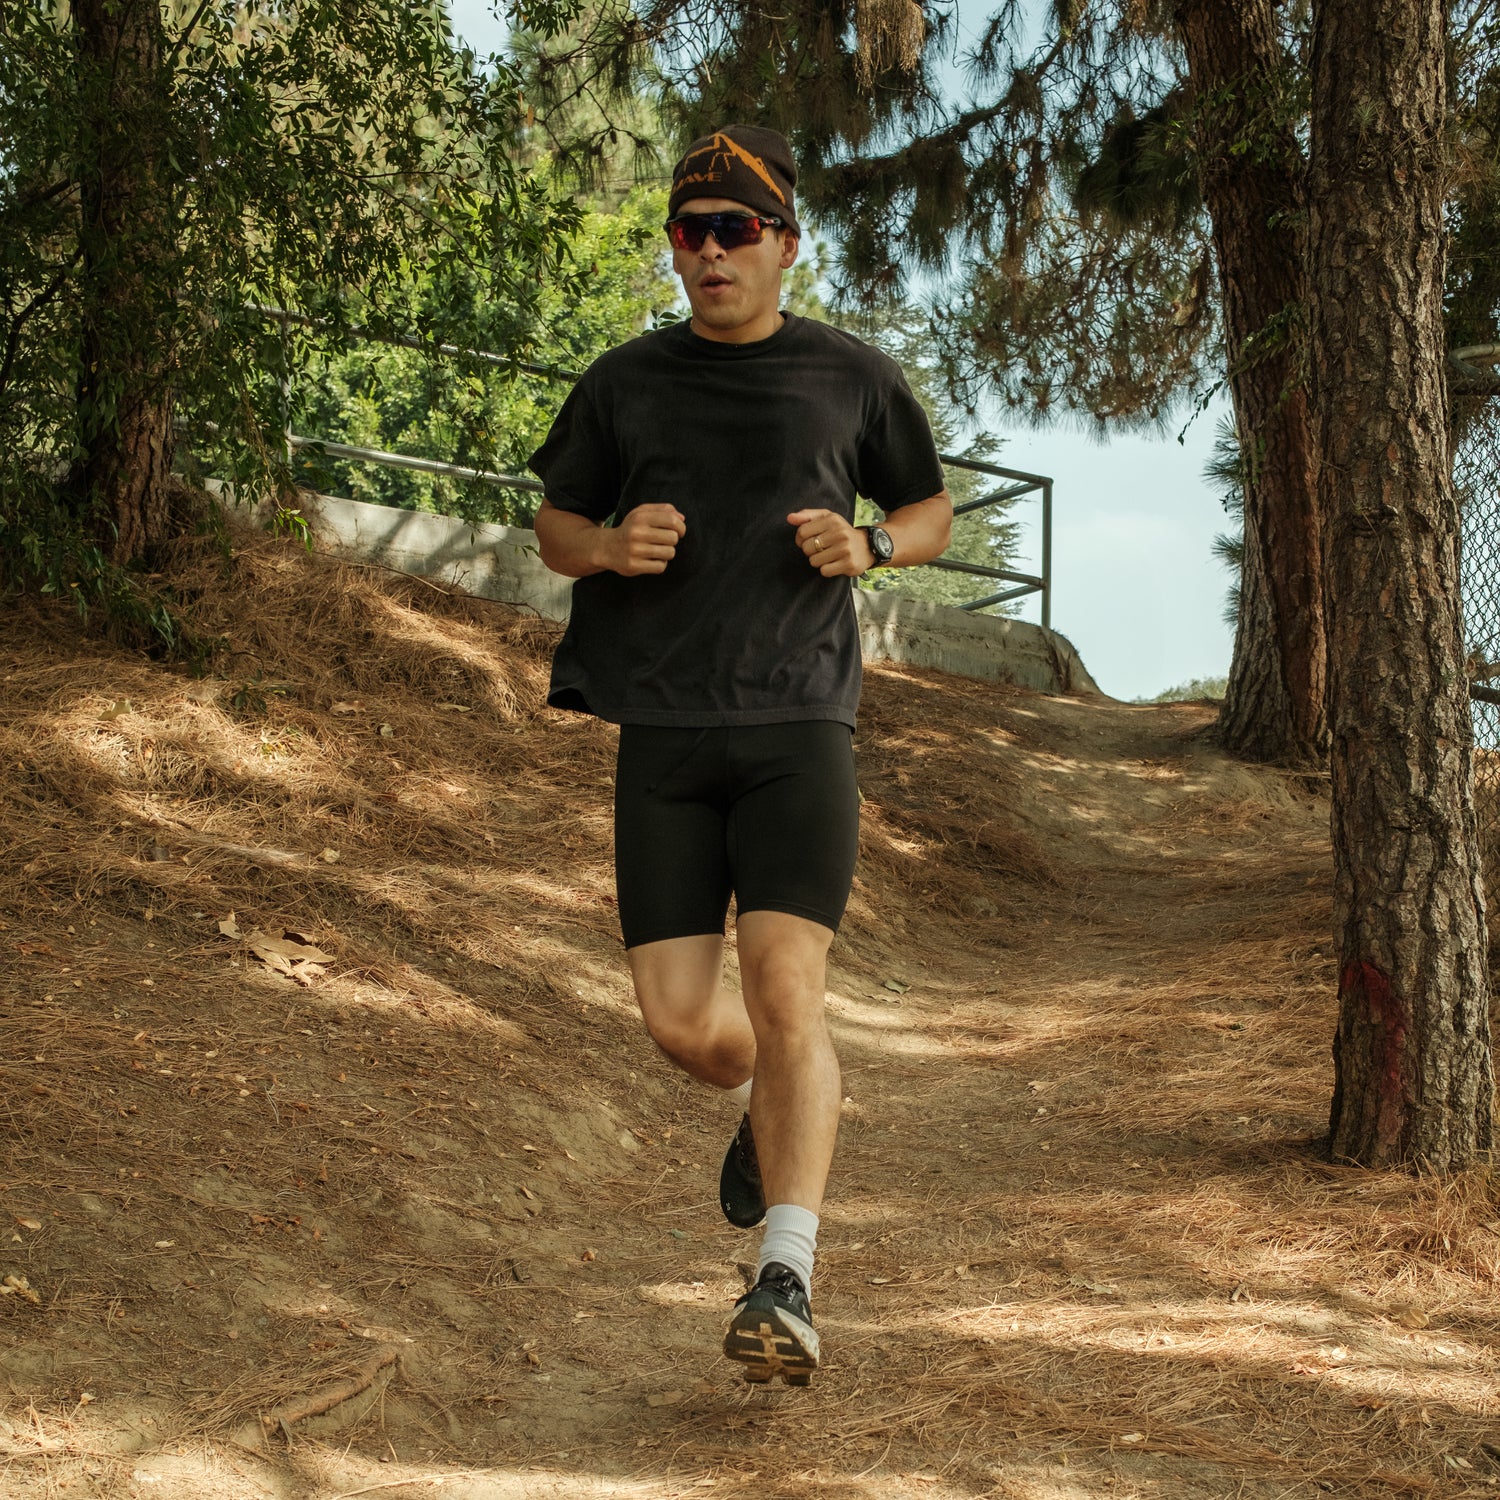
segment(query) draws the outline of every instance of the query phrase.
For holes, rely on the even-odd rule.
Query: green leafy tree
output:
[[[429,458],[490,472],[523,474],[526,458],[542,441],[569,388],[565,375],[549,380],[476,362],[365,342],[332,356],[300,388],[293,417],[299,431],[326,440]],[[586,292],[559,283],[543,286],[532,310],[542,334],[534,349],[561,372],[581,370],[602,352],[643,331],[673,304],[677,288],[667,273],[662,246],[665,194],[653,189],[633,189],[610,211],[589,209],[568,244],[572,258],[589,271]],[[334,462],[305,449],[298,464],[298,480],[307,487],[378,503],[526,526],[535,512],[536,495],[484,482],[471,482],[354,462]]]
[[[76,591],[81,601],[148,605],[133,572],[193,522],[175,503],[171,474],[180,426],[203,453],[244,483],[276,486],[287,478],[280,438],[294,375],[322,349],[342,347],[351,321],[467,344],[479,305],[506,309],[491,346],[525,359],[535,341],[543,288],[571,274],[567,248],[578,214],[546,176],[517,167],[517,78],[502,65],[483,72],[452,43],[441,6],[322,0],[294,5],[249,0],[6,0],[0,10],[0,473],[0,567],[8,581]],[[256,303],[293,308],[313,321],[284,327],[249,310]],[[544,3],[527,14],[542,30],[569,19]]]

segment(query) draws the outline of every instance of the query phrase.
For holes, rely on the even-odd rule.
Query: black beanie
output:
[[[799,239],[802,234],[794,213],[793,194],[797,174],[788,140],[777,131],[758,126],[730,125],[720,131],[693,142],[674,167],[668,209],[669,218],[677,214],[681,204],[695,198],[725,198],[739,203],[756,212],[781,219]]]

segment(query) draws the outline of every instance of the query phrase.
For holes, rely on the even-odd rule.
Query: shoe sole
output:
[[[726,1357],[744,1365],[744,1379],[750,1383],[766,1383],[779,1375],[790,1386],[807,1386],[819,1362],[820,1346],[818,1335],[812,1327],[791,1313],[780,1310],[746,1309],[733,1317],[724,1339],[723,1350]]]

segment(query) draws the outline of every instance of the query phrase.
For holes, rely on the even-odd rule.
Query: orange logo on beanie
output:
[[[725,181],[732,170],[732,158],[750,169],[771,191],[784,206],[788,201],[761,159],[743,148],[722,132],[711,137],[706,144],[683,159],[674,186],[674,197],[685,186],[692,184],[717,184]],[[690,164],[706,156],[707,162],[700,170],[690,170]]]

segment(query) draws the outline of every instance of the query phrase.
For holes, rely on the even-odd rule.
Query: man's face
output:
[[[759,243],[725,251],[710,233],[698,252],[673,249],[673,265],[691,305],[694,324],[703,335],[729,342],[765,337],[775,331],[782,274],[796,259],[800,242],[790,232],[768,229]],[[698,198],[682,203],[677,213],[755,212],[732,199]]]

